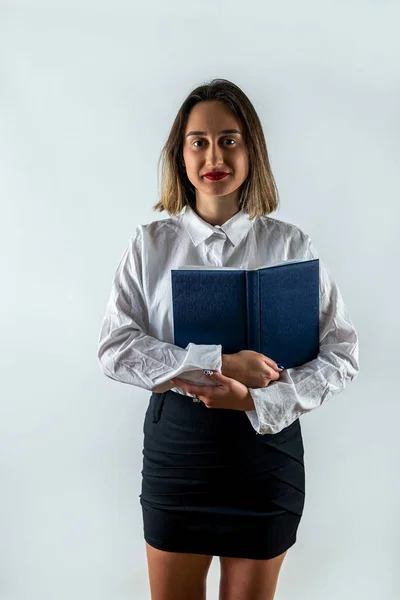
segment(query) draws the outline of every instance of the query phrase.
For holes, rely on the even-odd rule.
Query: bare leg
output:
[[[279,574],[283,560],[286,554],[286,552],[278,556],[267,560],[256,560],[240,558],[220,557],[221,570],[220,591],[219,600],[273,600],[275,595]]]
[[[179,553],[162,551],[151,546],[146,541],[146,550],[150,588],[151,592],[151,600],[206,600],[206,582],[207,576],[213,557],[209,555]]]

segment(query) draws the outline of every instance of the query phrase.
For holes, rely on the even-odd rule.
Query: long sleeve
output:
[[[162,341],[148,334],[148,314],[143,287],[142,234],[138,226],[122,256],[113,278],[112,287],[99,337],[97,354],[103,373],[108,377],[123,383],[130,384],[150,391],[161,392],[176,388],[169,379],[183,375],[186,380],[196,384],[207,383],[207,377],[202,373],[203,369],[221,370],[222,360],[222,345],[198,345],[191,343],[184,349],[171,343]]]
[[[358,337],[348,313],[339,289],[320,258],[320,350],[317,358],[303,365],[282,371],[279,380],[272,382],[265,388],[248,388],[255,405],[255,410],[245,411],[253,427],[258,434],[272,434],[277,433],[295,421],[299,416],[320,406],[326,400],[341,392],[348,382],[356,379],[359,371],[358,354]],[[318,258],[318,253],[308,237],[307,258]]]

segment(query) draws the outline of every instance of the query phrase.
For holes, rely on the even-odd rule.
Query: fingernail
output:
[[[281,364],[277,364],[278,368],[280,369],[284,369],[284,366],[280,365]]]

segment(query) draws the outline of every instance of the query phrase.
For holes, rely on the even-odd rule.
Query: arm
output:
[[[138,226],[123,254],[115,273],[109,298],[99,337],[97,354],[103,373],[108,377],[123,383],[130,384],[151,391],[162,392],[175,387],[170,379],[184,374],[185,381],[208,384],[208,377],[202,373],[202,369],[220,370],[222,362],[221,353],[222,345],[198,345],[191,343],[185,349],[170,343],[165,342],[148,335],[148,313],[143,291],[142,266],[141,231]]]
[[[279,381],[273,381],[266,388],[248,389],[254,401],[255,409],[245,412],[258,434],[274,434],[293,423],[299,416],[320,406],[326,400],[341,392],[349,381],[356,379],[359,371],[358,354],[358,337],[343,301],[340,291],[327,269],[320,259],[320,350],[317,358],[303,365],[282,371]],[[309,238],[307,252],[308,258],[319,258]]]

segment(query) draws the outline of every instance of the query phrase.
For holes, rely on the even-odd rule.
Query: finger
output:
[[[174,385],[179,387],[185,391],[188,392],[188,384],[177,378],[170,379]]]
[[[273,369],[270,379],[273,380],[279,380],[280,378],[280,372],[278,372],[274,370]]]
[[[277,363],[270,358],[262,354],[261,355],[265,363],[270,366],[277,372],[281,372],[283,369],[284,368],[283,365],[278,365],[278,363]]]
[[[184,382],[178,378],[174,378],[170,380],[174,383],[175,383],[185,391],[192,394],[196,395],[199,394],[203,394],[208,390],[210,386],[198,386],[191,384],[190,385]]]
[[[274,379],[278,376],[279,378],[280,371],[272,367],[270,364],[263,360],[262,374],[269,378],[270,379]]]
[[[264,375],[271,379],[274,379],[279,376],[280,371],[275,370],[274,368],[268,365],[265,365],[263,371],[264,369]]]

